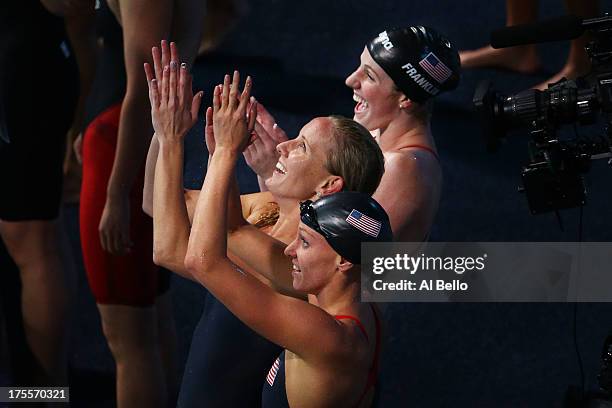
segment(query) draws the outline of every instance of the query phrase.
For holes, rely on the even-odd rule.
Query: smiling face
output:
[[[316,193],[319,186],[324,183],[331,175],[325,166],[328,152],[335,147],[333,136],[334,129],[330,118],[316,118],[302,128],[297,138],[280,143],[277,147],[280,157],[272,176],[266,180],[266,185],[273,195],[281,197],[288,197],[303,200],[313,197]]]
[[[297,237],[285,250],[285,254],[291,258],[293,266],[292,268],[293,284],[294,289],[301,292],[311,294],[318,294],[323,287],[328,283],[330,279],[336,271],[338,266],[342,259],[327,242],[324,237],[300,221]]]
[[[360,56],[360,65],[353,73],[349,75],[345,81],[346,85],[353,89],[354,93],[353,98],[357,104],[354,109],[354,120],[358,122],[369,130],[384,129],[399,114],[401,110],[399,106],[400,102],[404,97],[402,93],[396,90],[392,80],[371,56],[366,47]]]

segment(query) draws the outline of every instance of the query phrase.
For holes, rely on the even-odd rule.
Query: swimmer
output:
[[[442,170],[430,124],[434,98],[457,87],[460,76],[460,66],[458,54],[451,42],[432,28],[420,26],[385,30],[369,41],[361,54],[359,67],[344,81],[354,92],[353,98],[356,102],[353,119],[371,131],[383,152],[385,160],[385,173],[377,190],[373,196],[385,209],[389,215],[396,240],[420,242],[427,239],[438,208],[442,184]],[[272,174],[279,155],[273,148],[265,148],[271,144],[260,143],[256,146],[251,146],[244,152],[248,162],[260,178],[266,180]],[[260,105],[258,119],[263,131],[257,130],[263,139],[282,139],[283,133],[273,117]]]
[[[238,317],[257,332],[286,349],[280,361],[273,365],[267,381],[278,386],[264,392],[263,404],[268,407],[292,406],[367,406],[371,401],[380,348],[380,329],[375,309],[359,302],[360,284],[360,242],[383,242],[393,239],[389,220],[381,206],[366,193],[340,192],[322,198],[313,203],[308,200],[301,204],[299,233],[284,252],[291,258],[294,289],[308,294],[308,302],[281,295],[248,274],[244,274],[227,258],[227,242],[224,238],[228,222],[228,199],[233,171],[238,157],[248,141],[247,127],[255,126],[252,111],[248,125],[245,117],[250,86],[248,79],[239,102],[234,100],[238,92],[238,76],[235,72],[231,88],[227,78],[222,91],[216,88],[213,102],[216,145],[201,194],[198,200],[185,263],[187,269]],[[286,375],[286,381],[279,380]]]
[[[299,138],[279,146],[286,157],[284,172],[289,174],[272,184],[269,192],[237,197],[237,187],[234,192],[240,220],[250,220],[256,239],[266,238],[266,250],[272,250],[289,263],[282,250],[294,239],[299,219],[299,202],[345,189],[360,191],[370,194],[375,190],[383,171],[383,159],[381,151],[365,129],[351,120],[337,117],[315,119],[304,127]],[[270,366],[281,350],[248,328],[212,297],[208,318],[203,317],[194,335],[179,399],[179,406],[196,406],[204,401],[230,406],[252,406],[260,402],[262,381]],[[152,109],[157,138],[160,142],[155,172],[153,209],[155,242],[154,257],[156,262],[188,278],[193,279],[183,267],[190,227],[190,219],[199,191],[184,191],[182,181],[184,135],[195,121],[193,103],[199,103],[199,99],[193,99],[188,73],[174,65],[168,69],[170,74],[180,76],[174,83],[187,87],[180,92],[187,99],[182,103],[184,112],[179,115],[156,108]],[[211,108],[207,112],[206,140],[210,152],[214,152],[214,135]],[[242,393],[227,392],[232,382],[228,378],[241,381],[246,386]],[[153,84],[154,72],[148,66],[149,83]],[[171,123],[175,125],[170,133],[161,129]],[[241,361],[239,369],[235,370],[231,361]],[[291,267],[283,264],[285,273]],[[248,265],[243,265],[245,270],[250,270]]]

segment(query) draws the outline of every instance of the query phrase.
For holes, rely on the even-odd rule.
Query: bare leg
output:
[[[72,263],[67,259],[64,234],[57,221],[34,221],[14,222],[0,221],[0,233],[10,255],[19,269],[22,286],[22,311],[25,336],[33,355],[44,372],[34,379],[42,385],[67,385],[67,348],[70,304],[73,297]]]
[[[570,46],[570,50],[565,64],[561,71],[552,77],[538,85],[534,88],[542,90],[547,88],[549,83],[553,83],[557,82],[563,78],[573,79],[586,74],[591,70],[591,64],[585,51],[585,47],[592,38],[586,34],[572,41]],[[568,13],[583,18],[590,18],[599,15],[599,8],[597,0],[565,0]]]
[[[179,371],[177,359],[177,351],[178,345],[176,329],[173,314],[171,295],[169,291],[156,299],[156,304],[160,350],[160,354],[166,381],[166,385],[168,392],[169,406],[175,407],[179,389]]]
[[[157,314],[154,307],[135,307],[119,305],[97,305],[101,315],[103,330],[116,363],[117,377],[117,408],[153,408],[166,406],[167,394],[159,349],[159,341],[157,325]]]
[[[532,73],[536,71],[540,68],[540,63],[535,45],[528,45],[498,49],[494,49],[489,45],[478,49],[460,52],[461,63],[463,68],[493,67],[502,68],[525,73]],[[506,0],[506,14],[507,18],[506,25],[509,26],[534,22],[537,18],[537,14],[538,2],[533,0]]]

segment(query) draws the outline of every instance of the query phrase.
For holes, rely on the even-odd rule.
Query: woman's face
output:
[[[300,200],[304,200],[312,197],[317,193],[317,188],[330,174],[325,167],[328,152],[336,147],[333,141],[333,122],[328,118],[315,118],[302,128],[297,138],[280,143],[277,147],[280,156],[272,176],[266,180],[266,185],[273,195],[285,197],[290,197]]]
[[[395,88],[392,80],[377,63],[371,56],[366,47],[360,57],[360,65],[353,73],[349,75],[345,81],[346,85],[353,89],[354,93],[353,98],[357,103],[354,109],[354,118],[352,118],[370,131],[386,128],[391,121],[399,114],[400,110],[399,104],[402,96]]]
[[[341,258],[327,242],[324,237],[300,221],[297,237],[285,250],[285,255],[289,256],[292,260],[293,265],[292,272],[294,289],[301,292],[311,294],[316,294],[328,283],[330,278],[335,272]]]

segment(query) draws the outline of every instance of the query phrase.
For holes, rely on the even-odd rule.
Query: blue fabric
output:
[[[178,401],[178,407],[185,408],[198,407],[243,408],[259,407],[261,402],[262,387],[269,369],[283,348],[260,336],[240,321],[218,300],[209,294],[207,301],[207,311],[202,316],[194,332]]]
[[[262,408],[289,408],[289,405],[286,391],[285,362],[285,352],[284,350],[278,358],[279,362],[279,367],[277,372],[272,381],[272,385],[270,385],[268,381],[265,382],[262,393]]]

